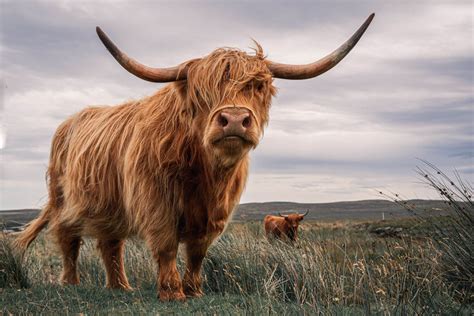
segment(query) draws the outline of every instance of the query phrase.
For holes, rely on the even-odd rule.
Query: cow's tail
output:
[[[51,210],[52,208],[48,205],[43,209],[38,217],[29,223],[27,225],[24,231],[22,231],[16,239],[14,243],[19,251],[25,251],[28,247],[35,239],[41,231],[49,223]]]

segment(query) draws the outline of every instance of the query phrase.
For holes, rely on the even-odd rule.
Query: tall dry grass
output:
[[[435,191],[444,202],[444,217],[430,216],[430,210],[419,210],[397,194],[385,195],[417,216],[419,221],[432,228],[430,236],[439,254],[440,273],[455,290],[457,296],[469,304],[474,303],[474,217],[473,188],[472,184],[462,178],[455,169],[451,177],[433,164],[425,160],[421,160],[422,165],[417,168],[417,173],[423,183]]]
[[[126,246],[126,269],[131,284],[136,290],[132,293],[118,293],[104,289],[105,274],[93,242],[86,239],[81,249],[80,262],[81,286],[61,288],[57,284],[61,266],[60,259],[44,234],[37,240],[22,261],[14,255],[7,238],[0,238],[0,304],[5,312],[20,313],[52,313],[105,312],[118,311],[130,313],[172,313],[195,312],[207,313],[302,314],[327,313],[332,314],[471,314],[473,310],[473,216],[472,187],[456,175],[455,182],[429,163],[426,168],[419,168],[420,176],[445,199],[447,214],[441,217],[420,217],[411,224],[416,225],[416,233],[392,238],[381,238],[373,235],[362,225],[343,223],[336,225],[321,225],[306,222],[301,228],[300,239],[293,244],[277,241],[270,241],[265,238],[261,223],[232,224],[221,239],[211,247],[203,267],[205,297],[180,304],[162,304],[157,300],[155,287],[156,269],[149,253],[141,241],[131,239]],[[407,222],[394,220],[376,224],[407,227]],[[413,209],[396,195],[395,201],[420,214],[420,210]],[[178,263],[181,273],[185,263],[180,259]],[[28,290],[16,290],[28,286]]]
[[[210,250],[204,264],[205,292],[212,298],[238,297],[253,310],[261,311],[271,307],[283,311],[289,305],[293,310],[326,312],[343,311],[366,313],[415,313],[457,311],[462,308],[466,297],[460,297],[443,273],[443,254],[430,238],[411,237],[382,239],[348,225],[334,228],[305,224],[299,241],[293,245],[278,241],[268,241],[264,236],[260,223],[231,225],[229,230]],[[32,288],[44,288],[45,294],[53,289],[57,291],[56,285],[61,266],[58,256],[51,254],[51,244],[41,237],[21,266]],[[140,241],[131,241],[127,244],[126,259],[127,273],[139,302],[148,301],[150,295],[155,297],[155,267],[147,250]],[[105,282],[103,268],[93,242],[88,239],[83,245],[80,260],[81,288],[102,288]],[[182,272],[185,264],[179,260],[179,267]],[[80,295],[73,300],[82,300]]]

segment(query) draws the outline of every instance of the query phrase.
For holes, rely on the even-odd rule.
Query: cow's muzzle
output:
[[[254,120],[252,117],[252,113],[247,109],[243,107],[229,107],[223,109],[214,116],[213,124],[219,135],[214,142],[215,143],[223,141],[230,142],[235,142],[239,141],[248,142],[252,142],[247,133],[254,127]]]

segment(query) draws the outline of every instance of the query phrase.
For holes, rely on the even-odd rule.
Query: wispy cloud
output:
[[[443,2],[421,1],[365,1],[354,3],[342,1],[280,2],[257,3],[116,1],[7,1],[2,2],[0,48],[4,86],[2,126],[0,131],[1,165],[1,208],[41,206],[46,195],[44,177],[51,138],[57,125],[68,116],[88,105],[115,104],[149,95],[164,85],[142,81],[125,72],[110,56],[97,39],[94,28],[101,25],[125,51],[143,63],[159,66],[175,65],[185,60],[207,54],[217,47],[231,46],[250,51],[251,38],[257,39],[272,60],[290,63],[306,63],[323,56],[344,42],[371,12],[376,12],[376,18],[361,41],[341,64],[317,79],[302,81],[275,80],[279,92],[271,110],[271,120],[261,144],[252,155],[251,175],[243,198],[244,202],[270,200],[317,201],[374,198],[372,188],[389,187],[413,197],[430,197],[426,188],[416,184],[414,169],[417,157],[429,160],[448,170],[455,167],[472,182],[474,163],[472,5],[470,1]]]

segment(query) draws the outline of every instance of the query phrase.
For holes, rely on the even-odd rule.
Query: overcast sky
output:
[[[327,54],[344,42],[372,12],[376,13],[375,19],[357,46],[337,67],[317,78],[301,81],[274,80],[279,92],[270,111],[270,123],[258,148],[253,152],[250,176],[241,202],[277,201],[321,202],[378,198],[374,189],[384,189],[399,192],[410,198],[432,198],[437,196],[419,182],[414,170],[419,163],[416,158],[426,159],[448,172],[456,168],[465,179],[472,182],[474,177],[473,40],[473,14],[471,1],[272,1],[264,2],[248,1],[230,4],[226,1],[191,2],[175,1],[57,1],[0,0],[1,39],[0,144],[1,163],[0,209],[40,207],[47,201],[45,175],[52,136],[57,126],[67,117],[88,105],[112,105],[151,94],[165,85],[146,82],[129,74],[116,63],[97,38],[94,27],[99,24],[125,52],[149,66],[173,66],[183,61],[205,55],[219,47],[236,47],[251,52],[252,37],[259,42],[271,60],[288,63],[309,63]]]

